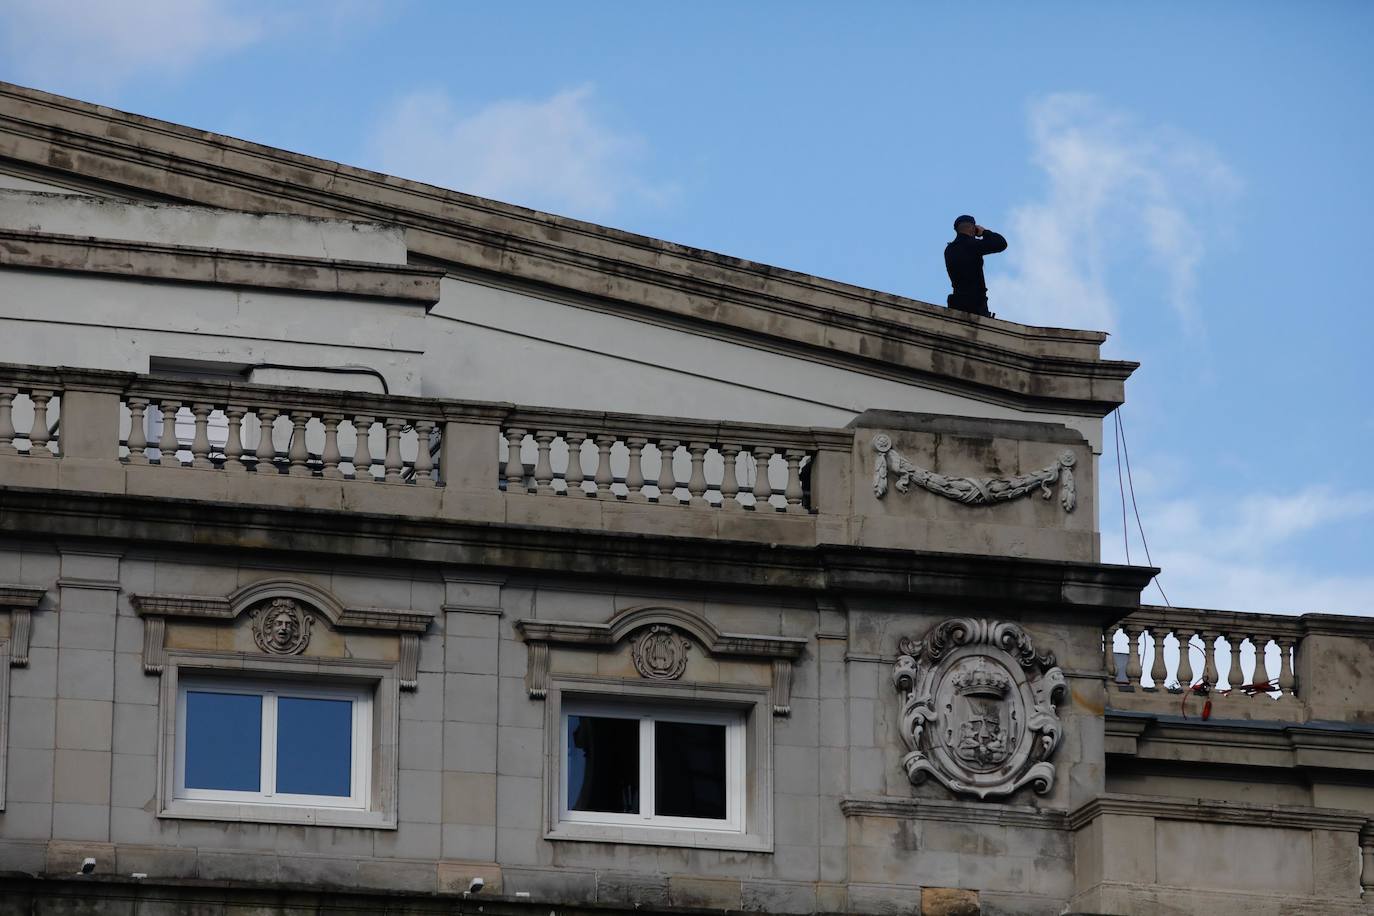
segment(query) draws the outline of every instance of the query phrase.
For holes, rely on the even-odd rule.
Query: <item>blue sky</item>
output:
[[[1107,355],[1141,361],[1124,414],[1145,533],[1173,604],[1250,610],[1374,612],[1374,419],[1367,352],[1374,322],[1365,242],[1373,203],[1374,5],[1363,2],[832,4],[501,4],[149,0],[118,5],[67,0],[9,0],[0,6],[0,77],[199,127],[939,303],[948,289],[939,255],[953,215],[966,211],[1009,236],[1012,248],[989,268],[993,310],[1011,319],[1111,330]],[[1105,559],[1124,561],[1113,448],[1101,465]]]

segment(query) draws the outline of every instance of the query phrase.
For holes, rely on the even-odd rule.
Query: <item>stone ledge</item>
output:
[[[1069,813],[1067,826],[1077,831],[1103,815],[1112,814],[1170,820],[1263,827],[1286,827],[1358,832],[1372,821],[1371,816],[1362,812],[1338,809],[1256,804],[1219,801],[1208,799],[1187,799],[1110,793],[1101,795]]]
[[[394,300],[431,307],[439,300],[442,269],[302,257],[24,231],[0,228],[0,268],[11,268],[100,274],[187,283],[275,289],[296,292]]]
[[[877,817],[987,824],[1001,826],[1015,826],[1057,830],[1069,830],[1068,814],[1062,811],[998,803],[876,796],[853,796],[842,799],[840,803],[841,810],[846,817]]]

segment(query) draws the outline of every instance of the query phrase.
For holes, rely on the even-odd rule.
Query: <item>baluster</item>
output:
[[[384,482],[388,484],[400,484],[404,482],[402,478],[403,463],[400,447],[400,439],[403,428],[407,425],[403,418],[388,418],[383,422],[386,431],[387,443],[384,461]]]
[[[720,450],[723,460],[723,475],[720,489],[721,495],[721,508],[737,510],[743,508],[738,500],[739,486],[737,457],[742,448],[739,444],[731,443],[721,443]]]
[[[1297,696],[1296,690],[1297,682],[1295,674],[1296,654],[1299,649],[1298,643],[1291,637],[1276,638],[1280,653],[1280,668],[1278,686],[1285,695]]]
[[[0,388],[0,455],[15,455],[19,453],[13,444],[16,437],[16,431],[13,425],[12,407],[13,401],[18,393],[18,388]]]
[[[803,491],[800,475],[800,461],[807,455],[805,451],[788,449],[784,453],[787,465],[787,480],[784,493],[787,503],[785,511],[795,513],[801,513],[806,511],[802,505]]]
[[[30,396],[33,406],[33,422],[29,438],[30,442],[29,457],[54,457],[53,451],[47,447],[50,439],[48,430],[47,407],[53,392],[30,391]]]
[[[288,444],[289,476],[304,477],[313,476],[308,464],[309,454],[306,438],[306,427],[311,415],[309,411],[293,411],[289,413],[292,424],[292,430]]]
[[[259,439],[255,453],[255,472],[260,474],[277,473],[275,464],[276,452],[274,440],[274,422],[279,414],[275,409],[267,408],[260,408],[255,411],[259,425]]]
[[[563,435],[568,447],[568,455],[567,468],[564,474],[565,487],[564,494],[570,496],[586,496],[583,486],[585,476],[582,464],[582,444],[587,438],[585,433],[569,431]]]
[[[755,498],[754,510],[761,512],[773,511],[770,500],[773,492],[769,473],[771,458],[774,453],[773,448],[759,447],[751,450],[755,461],[755,480],[752,491]]]
[[[127,442],[129,451],[128,460],[129,464],[148,465],[146,430],[146,410],[149,403],[147,399],[137,398],[129,398],[127,403],[130,411],[130,429]],[[3,401],[3,393],[0,393],[0,453],[4,453],[6,441],[3,429],[8,410]]]
[[[175,401],[166,400],[159,403],[162,414],[162,427],[159,441],[160,463],[162,467],[180,467],[180,463],[177,453],[180,447],[175,431],[176,419],[180,404]]]
[[[1179,662],[1177,670],[1177,679],[1180,689],[1187,690],[1192,684],[1194,680],[1191,663],[1191,646],[1192,630],[1190,629],[1176,630],[1175,635],[1179,641],[1180,651]]]
[[[644,491],[646,482],[643,473],[643,447],[649,443],[645,437],[626,437],[625,441],[629,454],[629,463],[625,482],[627,489],[626,499],[630,502],[643,503],[648,501],[647,495]]]
[[[1203,642],[1204,666],[1204,677],[1208,685],[1215,687],[1219,682],[1219,675],[1216,665],[1216,640],[1219,635],[1218,632],[1209,629],[1199,631]]]
[[[556,431],[546,430],[537,430],[534,437],[537,447],[537,453],[536,466],[534,471],[535,491],[546,496],[554,492],[553,483],[554,474],[552,468],[550,456],[551,444],[557,436]]]
[[[344,414],[321,414],[321,418],[325,431],[325,439],[321,455],[322,469],[322,477],[329,479],[343,479],[343,473],[339,466],[342,460],[342,456],[338,445],[338,426],[344,419]]]
[[[1237,689],[1243,682],[1243,673],[1241,663],[1241,647],[1243,636],[1239,633],[1227,636],[1231,651],[1227,681],[1227,689]]]
[[[617,440],[616,435],[604,434],[595,436],[595,441],[598,451],[598,463],[594,478],[597,498],[606,499],[616,499],[613,487],[614,480],[611,468],[611,448]],[[635,469],[632,462],[631,473]]]
[[[1116,684],[1118,679],[1115,655],[1115,642],[1116,626],[1109,626],[1104,631],[1104,639],[1103,643],[1105,667],[1109,684]]]
[[[1123,625],[1122,629],[1126,636],[1128,645],[1126,674],[1128,684],[1134,687],[1141,685],[1142,666],[1138,642],[1141,647],[1144,642],[1143,636],[1144,630],[1138,627],[1133,628]]]
[[[1156,626],[1148,629],[1153,643],[1153,659],[1150,670],[1154,690],[1164,690],[1167,673],[1165,658],[1165,636],[1168,632],[1167,628]]]
[[[522,445],[526,430],[519,428],[511,428],[506,431],[508,454],[505,467],[506,491],[508,495],[525,493],[524,474],[524,468],[521,453]]]
[[[676,449],[680,443],[676,440],[663,439],[658,442],[658,446],[660,453],[660,471],[656,483],[659,493],[657,500],[660,505],[673,504],[677,502],[674,492],[676,488],[676,479],[673,465]]]
[[[244,451],[242,443],[242,422],[247,411],[246,407],[231,404],[225,407],[225,414],[227,421],[226,443],[224,449],[225,460],[223,466],[224,470],[232,472],[242,472],[246,469],[242,459]]]
[[[435,425],[433,421],[423,420],[417,420],[414,425],[417,435],[418,446],[414,467],[413,483],[421,487],[431,487],[435,486],[433,474],[433,459],[431,451],[431,436]]]
[[[1269,640],[1269,636],[1259,633],[1250,633],[1250,640],[1255,650],[1254,659],[1255,663],[1249,682],[1252,686],[1264,683],[1270,680],[1267,668],[1266,650]]]
[[[707,483],[704,471],[704,463],[706,454],[710,447],[710,443],[700,442],[689,442],[688,447],[691,458],[691,473],[687,486],[689,494],[689,501],[690,505],[710,507],[710,503],[705,497],[707,489]]]
[[[208,423],[209,415],[214,409],[213,404],[196,403],[191,406],[194,419],[194,431],[191,445],[192,459],[191,466],[198,468],[213,468],[214,464],[208,456],[211,448],[208,433]]]
[[[353,418],[353,423],[355,434],[355,447],[352,462],[354,469],[354,480],[369,483],[374,482],[375,478],[372,472],[372,457],[370,449],[370,437],[372,426],[376,418],[372,416],[358,415]]]

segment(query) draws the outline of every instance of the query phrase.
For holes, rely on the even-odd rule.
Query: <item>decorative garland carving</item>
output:
[[[873,438],[872,447],[876,454],[873,483],[875,496],[881,500],[888,492],[889,474],[895,475],[894,487],[905,494],[913,483],[928,491],[967,505],[982,505],[1013,500],[1039,489],[1043,499],[1050,499],[1052,495],[1051,484],[1060,483],[1060,503],[1065,512],[1073,512],[1077,504],[1075,480],[1072,471],[1077,459],[1071,452],[1064,452],[1053,465],[1028,474],[1005,478],[950,477],[915,465],[894,448],[890,436],[880,433]]]
[[[691,641],[677,632],[673,627],[663,624],[655,624],[643,629],[630,648],[633,664],[642,677],[653,679],[677,679],[684,673],[687,663],[687,653],[692,647]]]
[[[279,597],[262,603],[252,613],[252,630],[255,642],[265,652],[281,655],[293,655],[302,653],[310,641],[312,621],[312,615],[293,598]]]
[[[1036,654],[1029,634],[1017,623],[955,617],[936,625],[922,640],[902,639],[892,674],[893,684],[903,699],[901,734],[908,751],[902,762],[911,783],[919,784],[931,775],[953,792],[984,798],[1009,795],[1027,784],[1043,795],[1053,787],[1056,767],[1049,760],[1061,738],[1061,725],[1055,708],[1068,691],[1065,678],[1052,653]]]

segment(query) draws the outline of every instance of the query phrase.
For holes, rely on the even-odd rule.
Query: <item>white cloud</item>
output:
[[[443,91],[416,92],[401,99],[374,132],[370,155],[378,170],[472,194],[580,217],[603,217],[630,203],[662,204],[673,193],[669,186],[651,183],[636,174],[646,146],[640,137],[607,124],[593,106],[593,89],[584,86],[560,91],[544,100],[499,100],[473,110],[459,110]]]
[[[1144,520],[1154,563],[1162,569],[1161,580],[1171,602],[1178,606],[1279,613],[1313,612],[1374,614],[1374,574],[1322,574],[1305,565],[1295,543],[1301,536],[1374,515],[1374,491],[1338,492],[1324,486],[1313,486],[1288,494],[1254,494],[1243,498],[1231,508],[1219,508],[1213,500],[1177,496],[1159,502]],[[1120,532],[1119,503],[1104,488],[1103,551],[1106,562],[1125,562]],[[1146,560],[1136,537],[1129,502],[1127,508],[1133,539],[1131,560],[1140,565]],[[1152,585],[1146,600],[1160,600]]]
[[[6,78],[67,92],[114,87],[138,73],[178,73],[209,58],[237,50],[258,40],[263,32],[262,21],[228,0],[135,0],[126,3],[109,0],[9,0],[0,6],[0,46],[4,54]]]
[[[1195,330],[1199,325],[1193,306],[1196,271],[1206,251],[1204,226],[1207,214],[1239,189],[1239,180],[1207,145],[1167,127],[1144,127],[1125,114],[1108,109],[1093,97],[1079,94],[1053,94],[1035,102],[1030,109],[1030,132],[1035,164],[1046,173],[1047,189],[1043,199],[1017,207],[1012,213],[1007,268],[990,276],[991,298],[1022,321],[1035,324],[1114,330],[1117,305],[1110,283],[1112,267],[1145,259],[1161,274],[1168,301],[1185,328]]]

